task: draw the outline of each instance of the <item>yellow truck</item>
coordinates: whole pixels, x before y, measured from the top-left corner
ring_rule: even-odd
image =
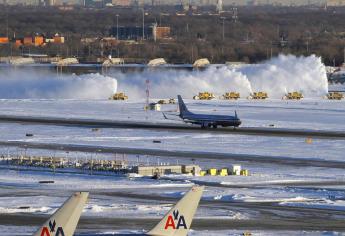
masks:
[[[172,98],[168,100],[164,99],[158,101],[157,103],[162,105],[165,104],[176,104],[176,103],[175,99]]]
[[[163,100],[160,100],[156,103],[163,105],[164,104],[168,104],[167,100],[161,99]]]
[[[125,93],[121,92],[120,93],[116,93],[112,95],[109,99],[112,100],[127,100],[128,98],[127,94],[126,96]]]
[[[169,100],[169,104],[176,104],[176,100],[174,98],[170,98]]]
[[[342,100],[344,98],[344,94],[343,94],[339,92],[330,92],[327,94],[327,98],[330,100]]]
[[[293,91],[295,92],[288,92],[283,98],[283,99],[292,100],[299,100],[305,97],[303,95],[301,92]]]
[[[215,98],[214,94],[209,92],[198,92],[200,93],[192,98],[195,100],[210,100]]]
[[[223,99],[226,100],[236,100],[240,98],[240,93],[234,92],[227,92],[223,95]]]
[[[267,92],[259,91],[260,92],[255,92],[251,93],[249,97],[248,98],[248,99],[263,100],[268,98],[268,96]]]

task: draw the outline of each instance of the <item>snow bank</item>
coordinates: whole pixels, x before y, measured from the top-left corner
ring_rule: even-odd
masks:
[[[51,213],[52,208],[48,207],[35,207],[13,208],[0,207],[0,213],[5,214],[22,213]]]

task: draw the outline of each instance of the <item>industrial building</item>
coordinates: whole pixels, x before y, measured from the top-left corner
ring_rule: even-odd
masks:
[[[153,36],[155,41],[157,40],[170,38],[171,28],[169,27],[163,27],[154,25],[153,30]]]
[[[16,47],[25,46],[34,46],[36,47],[43,46],[48,43],[59,44],[63,44],[65,43],[65,39],[64,37],[59,35],[58,33],[51,38],[48,38],[44,36],[40,35],[33,36],[29,36],[14,38],[4,37],[0,37],[0,45],[2,44],[13,43]]]
[[[201,170],[200,166],[194,165],[159,165],[155,166],[137,166],[133,167],[133,172],[143,176],[153,176],[157,174],[161,175],[174,174],[188,174],[199,175]]]
[[[143,38],[143,35],[145,39],[153,39],[153,27],[144,27],[144,29],[143,31],[143,27],[133,26],[121,26],[119,27],[113,27],[110,32],[111,35],[115,37],[119,36],[118,37],[119,40],[138,40]]]
[[[0,46],[1,44],[5,44],[9,43],[9,38],[7,37],[0,37]]]
[[[144,39],[153,40],[165,39],[170,37],[171,30],[170,27],[164,27],[154,25],[150,26],[145,26],[143,31],[143,27],[137,26],[123,26],[115,27],[111,28],[110,33],[110,35],[114,37],[118,37],[119,40],[136,40],[143,39],[143,35],[144,35]]]

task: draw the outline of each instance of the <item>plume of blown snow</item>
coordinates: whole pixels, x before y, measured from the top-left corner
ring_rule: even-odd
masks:
[[[73,75],[65,75],[58,77],[53,73],[32,70],[1,72],[0,77],[0,98],[22,98],[95,99],[106,99],[117,90],[125,92],[131,98],[145,98],[145,81],[150,79],[150,96],[154,98],[162,98],[175,97],[178,93],[189,99],[199,92],[206,91],[211,92],[219,96],[227,92],[233,91],[241,93],[242,98],[254,91],[264,91],[274,98],[280,98],[288,92],[301,91],[305,97],[319,97],[328,93],[328,85],[326,69],[320,58],[314,55],[306,57],[298,57],[290,55],[281,55],[277,57],[258,65],[248,65],[238,68],[231,68],[224,65],[220,67],[211,66],[205,70],[199,71],[167,70],[152,69],[139,73],[114,73],[112,77],[95,74],[88,74],[79,76]]]
[[[87,74],[79,76],[75,75],[68,75],[56,76],[56,75],[46,71],[37,72],[33,70],[21,70],[17,71],[8,71],[0,74],[0,98],[5,99],[106,99],[117,90],[117,80],[111,77],[105,76],[98,74]]]
[[[248,65],[238,68],[232,68],[224,66],[218,67],[211,66],[203,71],[189,71],[171,70],[167,71],[155,70],[147,70],[142,73],[115,74],[119,81],[119,90],[124,91],[132,98],[141,98],[145,97],[145,80],[150,79],[150,93],[151,97],[159,98],[174,97],[179,94],[185,97],[190,98],[199,92],[206,91],[211,92],[220,96],[226,92],[235,91],[241,93],[241,97],[245,97],[254,91],[264,91],[268,93],[270,97],[276,98],[280,98],[288,92],[300,91],[307,97],[317,97],[324,95],[328,92],[328,85],[326,69],[320,58],[314,55],[307,57],[298,57],[291,55],[281,55],[276,58],[274,58],[261,64],[252,65]]]
[[[238,70],[245,75],[249,80],[253,90],[258,91],[265,91],[269,93],[270,97],[280,98],[281,97],[288,92],[298,91],[308,97],[319,97],[328,93],[328,83],[326,69],[325,65],[322,62],[320,57],[313,55],[306,57],[298,57],[291,55],[280,55],[276,58],[274,58],[262,64],[245,66]]]
[[[251,86],[246,76],[239,72],[224,66],[219,68],[211,67],[204,71],[184,71],[178,70],[158,71],[147,70],[142,73],[116,74],[116,77],[119,82],[119,90],[124,91],[129,94],[130,97],[141,98],[145,97],[145,82],[148,78],[150,81],[150,96],[157,98],[161,98],[174,97],[179,94],[185,97],[191,97],[201,91],[208,91],[220,95],[227,91],[238,91],[244,94],[249,94],[251,90]]]

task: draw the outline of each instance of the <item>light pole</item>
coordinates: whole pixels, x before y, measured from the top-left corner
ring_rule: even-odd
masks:
[[[119,31],[118,26],[119,28],[118,24],[118,20],[119,16],[117,13],[116,17],[117,21],[116,36],[117,34],[116,38],[117,36],[117,40],[119,40]]]
[[[221,17],[222,21],[222,40],[224,41],[225,36],[224,25],[226,17],[225,19],[225,17]]]
[[[144,31],[145,21],[145,12],[143,7],[142,9],[143,19],[143,23],[142,28],[143,26],[142,31],[142,38],[144,41],[145,37]]]

